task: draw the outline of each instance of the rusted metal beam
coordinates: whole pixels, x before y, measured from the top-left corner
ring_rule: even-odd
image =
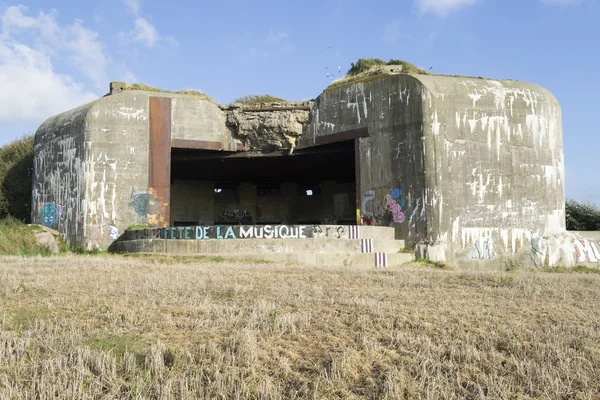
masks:
[[[355,195],[356,203],[355,205],[356,209],[356,225],[362,225],[361,210],[362,193],[361,188],[361,179],[360,156],[360,138],[354,138],[354,147],[355,169],[355,185],[356,197]]]
[[[190,149],[195,149],[218,150],[222,150],[225,148],[221,142],[209,141],[191,140],[175,139],[171,139],[171,148]]]
[[[164,97],[150,97],[149,102],[150,117],[149,130],[149,194],[153,196],[152,201],[156,201],[155,213],[148,216],[150,224],[162,227],[169,226],[170,222],[170,183],[171,161],[171,99]]]

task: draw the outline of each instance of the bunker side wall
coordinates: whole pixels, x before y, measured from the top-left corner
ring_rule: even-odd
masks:
[[[64,240],[71,246],[77,246],[83,242],[86,210],[85,183],[86,174],[85,161],[85,143],[89,133],[89,126],[85,117],[94,103],[90,103],[48,119],[38,129],[35,134],[31,217],[32,223],[41,224],[59,231]]]
[[[426,177],[427,181],[427,208],[430,242],[421,249],[428,258],[438,261],[473,262],[500,261],[507,257],[517,257],[525,263],[538,262],[533,243],[546,236],[565,232],[564,201],[564,171],[561,112],[558,102],[547,90],[535,85],[513,81],[499,81],[432,76],[418,76],[419,80],[427,87],[424,100]]]

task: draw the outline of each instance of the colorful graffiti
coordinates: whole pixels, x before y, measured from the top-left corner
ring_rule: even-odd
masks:
[[[580,240],[578,239],[574,241],[576,260],[577,263],[598,263],[600,260],[600,253],[598,247],[600,246],[600,242],[598,242],[598,246],[593,241],[585,240]]]
[[[286,239],[291,238],[295,239],[302,238],[307,238],[307,235],[310,231],[310,227],[304,226],[273,225],[257,226],[218,226],[173,227],[171,228],[160,228],[159,234],[162,239],[203,240],[210,239],[245,239],[249,238],[256,239]]]
[[[377,225],[388,226],[394,223],[403,223],[406,218],[403,208],[406,206],[405,200],[401,198],[403,191],[399,188],[395,188],[390,191],[386,190],[368,190],[364,192],[361,205],[361,219],[363,224],[368,225]],[[378,198],[383,199],[378,202]],[[387,210],[389,213],[386,217]]]
[[[152,239],[170,239],[193,240],[218,239],[295,239],[313,238],[360,239],[360,226],[326,226],[316,225],[310,226],[302,225],[203,225],[201,226],[187,226],[133,230],[125,232],[127,240]]]
[[[42,222],[45,226],[49,227],[53,226],[56,220],[56,208],[54,204],[55,203],[50,202],[45,204],[42,210]]]
[[[402,207],[405,207],[405,202],[403,198],[401,200],[402,190],[398,188],[394,188],[390,194],[386,195],[386,209],[392,213],[394,222],[398,223],[402,223],[405,219],[405,215],[402,211]]]

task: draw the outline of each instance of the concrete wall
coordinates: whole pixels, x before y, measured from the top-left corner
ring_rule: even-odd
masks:
[[[322,136],[368,126],[369,136],[359,138],[359,200],[357,204],[363,222],[396,227],[396,237],[416,245],[422,256],[437,261],[460,262],[496,261],[517,255],[521,248],[531,250],[531,241],[565,231],[564,208],[564,170],[560,105],[548,91],[538,86],[521,82],[418,75],[396,75],[376,78],[327,90],[316,100],[307,136],[314,143]]]
[[[426,89],[424,93],[425,147],[427,194],[428,234],[430,241],[425,249],[428,258],[441,261],[495,260],[514,255],[533,238],[539,238],[565,231],[564,204],[564,172],[561,113],[559,104],[548,91],[538,86],[522,82],[426,76],[419,76]]]
[[[58,115],[47,120],[40,126],[35,135],[31,219],[33,223],[41,224],[60,231],[64,239],[71,245],[82,244],[85,233],[86,197],[85,187],[86,171],[85,145],[89,134],[89,127],[85,118],[95,103],[90,103],[72,110]]]

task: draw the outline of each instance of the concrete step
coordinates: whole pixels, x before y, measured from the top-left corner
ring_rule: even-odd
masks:
[[[370,226],[322,225],[264,225],[242,226],[234,225],[230,226],[224,225],[216,226],[176,227],[132,230],[126,231],[124,239],[128,240],[151,239],[169,239],[173,240],[198,239],[204,240],[217,239],[276,239],[280,238],[293,239],[305,239],[309,238],[320,239],[378,239],[391,240],[395,239],[395,229],[390,227]]]
[[[293,263],[309,265],[330,266],[360,266],[384,268],[391,267],[396,267],[406,263],[414,261],[415,257],[413,253],[358,253],[354,254],[340,253],[274,253],[254,254],[241,254],[227,255],[227,258],[231,258],[241,260],[262,260],[272,262]]]
[[[298,254],[311,253],[340,253],[355,254],[380,252],[387,253],[397,253],[404,248],[405,244],[403,240],[377,239],[349,239],[345,240],[324,238],[316,238],[312,239],[240,239],[222,240],[218,239],[196,240],[149,239],[122,241],[113,244],[111,251],[122,253],[126,252],[137,253],[141,252],[179,254],[194,254],[229,255],[234,253],[247,254],[253,253],[260,254],[267,254],[294,253]]]

